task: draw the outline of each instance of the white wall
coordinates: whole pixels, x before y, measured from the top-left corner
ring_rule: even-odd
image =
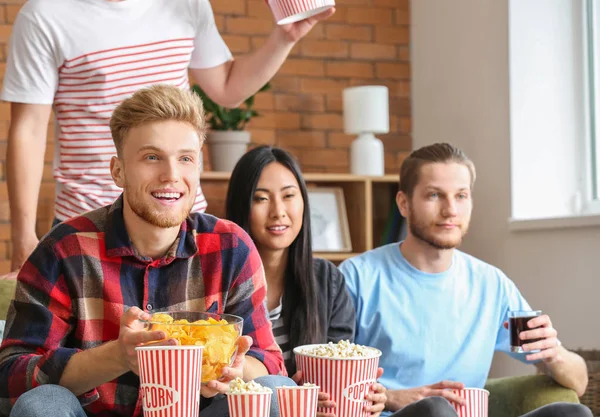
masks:
[[[449,141],[464,149],[476,164],[478,175],[475,191],[475,207],[470,232],[462,249],[503,269],[516,283],[534,308],[543,310],[550,315],[564,345],[568,347],[600,348],[600,228],[509,232],[507,219],[511,216],[510,160],[509,37],[509,5],[505,0],[416,0],[411,2],[412,83],[414,148],[440,141]],[[510,375],[533,372],[533,368],[524,366],[502,355],[494,363],[491,376]]]

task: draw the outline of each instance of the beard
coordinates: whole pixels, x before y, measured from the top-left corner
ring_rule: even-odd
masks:
[[[150,205],[144,203],[143,199],[138,197],[134,191],[131,191],[127,186],[124,188],[125,192],[125,197],[132,211],[139,217],[151,225],[162,228],[171,228],[179,226],[183,223],[190,213],[194,203],[195,195],[190,198],[189,204],[185,205],[180,209],[171,211],[162,212],[154,208]]]
[[[468,231],[468,224],[459,224],[456,230],[459,233],[454,233],[451,235],[443,235],[434,233],[435,223],[433,222],[428,222],[419,218],[412,206],[409,206],[409,228],[412,235],[422,241],[436,249],[443,250],[453,249],[460,246],[464,237]]]

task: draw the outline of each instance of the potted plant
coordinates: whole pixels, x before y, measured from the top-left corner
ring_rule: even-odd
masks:
[[[253,109],[255,94],[244,101],[243,105],[237,108],[226,108],[217,104],[197,85],[193,85],[192,91],[200,96],[203,102],[205,111],[210,129],[207,135],[207,140],[211,165],[214,171],[232,171],[240,157],[247,151],[247,147],[250,142],[250,132],[244,130],[247,124],[252,118],[260,115],[257,111]],[[270,84],[266,83],[258,92],[266,91],[270,88]]]

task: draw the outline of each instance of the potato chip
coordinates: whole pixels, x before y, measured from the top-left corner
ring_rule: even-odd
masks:
[[[173,322],[173,318],[170,315],[162,313],[157,313],[153,315],[152,316],[152,321],[155,322],[165,323],[169,323]]]
[[[236,343],[240,333],[241,323],[237,327],[224,319],[217,320],[209,316],[207,320],[197,320],[190,323],[187,319],[181,319],[175,320],[171,315],[164,313],[155,313],[151,318],[148,330],[160,330],[165,332],[168,339],[177,339],[180,345],[189,345],[204,346],[202,365],[202,383],[220,378],[224,367],[229,366],[237,347]]]

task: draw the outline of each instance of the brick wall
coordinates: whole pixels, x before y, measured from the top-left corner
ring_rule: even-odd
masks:
[[[264,116],[251,121],[252,142],[256,144],[272,144],[288,149],[298,157],[305,172],[349,172],[349,147],[353,137],[343,134],[341,91],[346,86],[375,84],[388,86],[390,93],[390,134],[379,136],[384,143],[386,172],[397,173],[402,158],[411,147],[410,64],[409,59],[409,0],[337,0],[337,13],[325,23],[318,24],[305,39],[296,46],[272,83],[273,89],[256,97],[256,107]],[[248,53],[261,45],[273,28],[272,15],[263,0],[212,0],[217,24],[234,55]],[[10,263],[10,220],[6,182],[6,166],[5,161],[10,112],[9,104],[0,103],[0,274],[8,272]],[[51,174],[53,143],[50,126],[45,161],[45,167],[38,211],[38,235],[47,232],[51,220],[54,185]],[[24,0],[0,0],[0,77],[4,74],[7,46],[12,24]]]

